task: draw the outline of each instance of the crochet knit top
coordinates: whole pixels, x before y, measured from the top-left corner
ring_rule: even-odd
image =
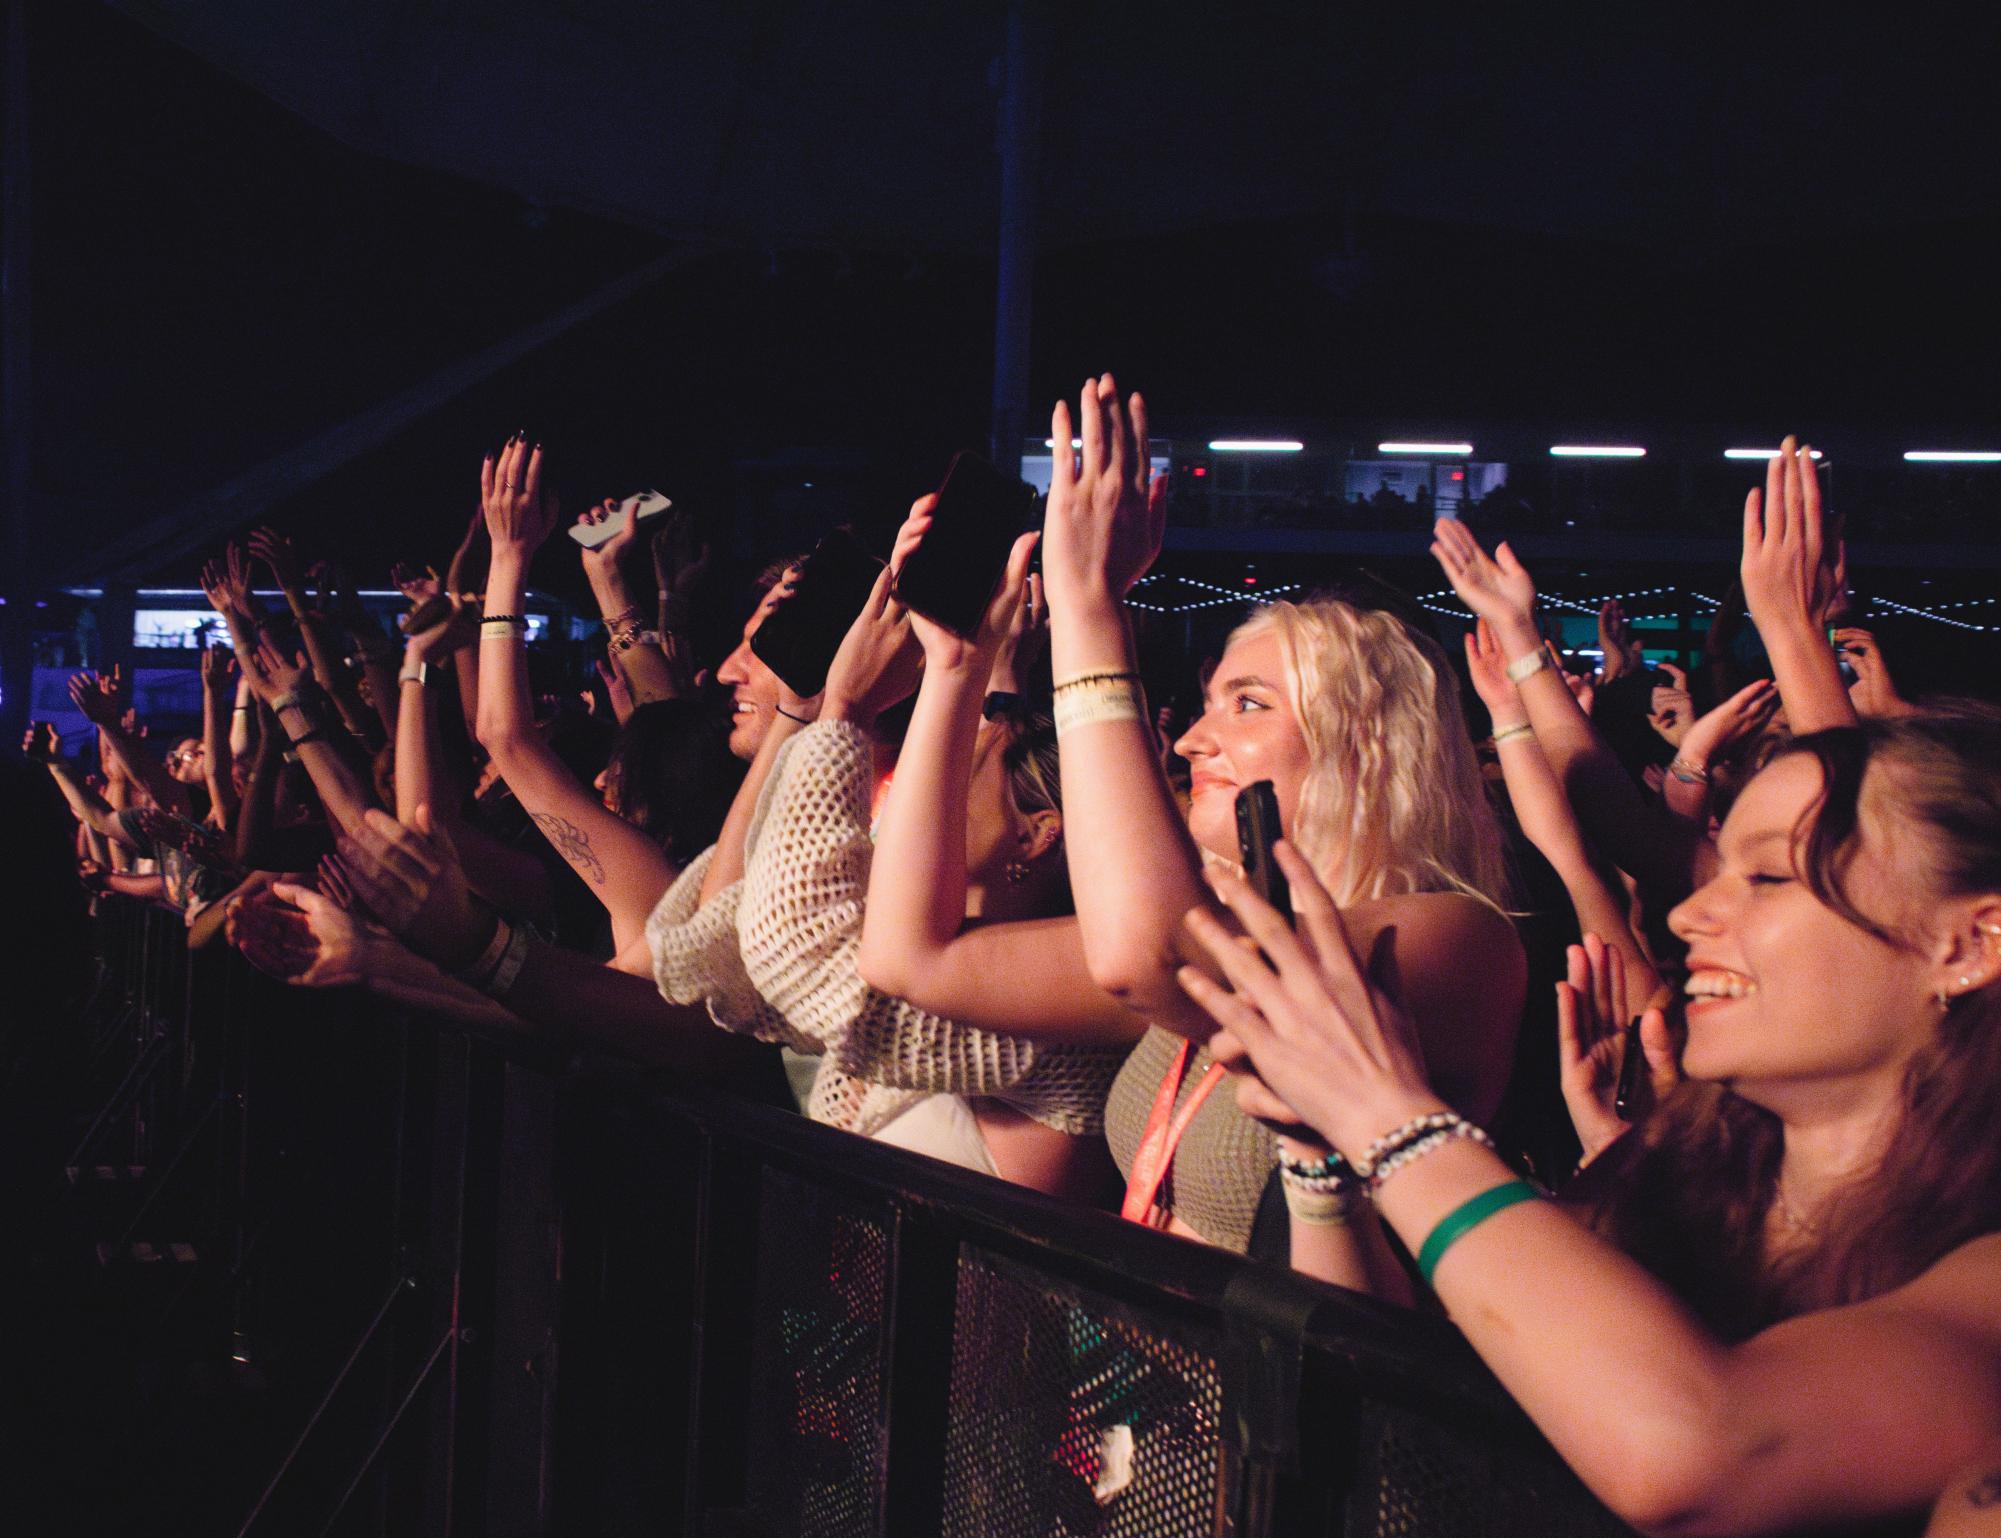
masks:
[[[706,999],[711,1016],[722,1026],[826,1056],[807,1107],[812,1119],[869,1136],[926,1094],[944,1093],[1000,1099],[1042,1124],[1078,1136],[1101,1129],[1103,1104],[1125,1050],[1050,1045],[961,1025],[869,988],[855,970],[873,850],[869,829],[874,753],[866,736],[846,721],[809,726],[781,748],[747,831],[745,877],[699,908],[694,905],[712,851],[686,869],[649,919],[647,933],[661,992],[675,1003]]]

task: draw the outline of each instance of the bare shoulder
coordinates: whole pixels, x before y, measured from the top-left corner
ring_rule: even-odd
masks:
[[[1978,1236],[1950,1252],[1913,1280],[1873,1302],[1880,1308],[1918,1310],[1985,1339],[1997,1352],[1997,1364],[2001,1366],[2001,1231]]]
[[[1358,951],[1365,951],[1382,930],[1394,927],[1399,959],[1406,961],[1449,956],[1462,966],[1479,967],[1522,956],[1522,947],[1512,922],[1494,906],[1460,891],[1397,895],[1358,903],[1343,911],[1342,918]]]

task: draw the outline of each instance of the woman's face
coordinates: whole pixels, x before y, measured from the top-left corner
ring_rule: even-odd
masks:
[[[1273,781],[1283,829],[1292,834],[1301,791],[1312,758],[1291,701],[1289,673],[1277,630],[1267,629],[1229,645],[1208,684],[1204,712],[1175,744],[1175,751],[1191,764],[1189,830],[1202,849],[1233,862],[1239,858],[1234,806],[1237,791],[1261,780]]]
[[[1868,1086],[1893,1092],[1910,1058],[1935,1032],[1934,965],[1923,947],[1892,944],[1863,930],[1820,902],[1800,876],[1793,832],[1821,790],[1821,769],[1810,755],[1782,756],[1747,785],[1722,828],[1718,849],[1722,865],[1714,878],[1671,912],[1668,926],[1689,945],[1684,1070],[1695,1079],[1731,1081],[1748,1099],[1769,1104],[1760,1086],[1782,1093],[1820,1086],[1838,1098]],[[1925,917],[1928,882],[1912,840],[1884,810],[1866,785],[1860,815],[1861,838],[1842,885],[1860,910],[1895,934],[1917,935]]]

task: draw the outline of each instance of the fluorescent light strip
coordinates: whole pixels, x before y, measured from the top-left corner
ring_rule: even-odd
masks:
[[[1548,452],[1554,457],[1577,458],[1608,458],[1631,459],[1644,457],[1646,453],[1645,447],[1608,445],[1552,445]]]
[[[1301,452],[1304,447],[1302,442],[1295,440],[1257,439],[1224,439],[1210,441],[1207,446],[1211,452],[1239,452],[1282,453]]]
[[[1905,452],[1902,457],[1906,462],[1957,462],[1984,463],[2001,462],[2001,451],[1914,450]]]
[[[1768,449],[1752,448],[1732,448],[1724,450],[1724,457],[1728,460],[1768,460],[1781,452],[1776,448]],[[1809,452],[1811,460],[1818,461],[1824,458],[1823,452],[1812,448]]]
[[[1082,438],[1073,438],[1071,441],[1071,446],[1074,451],[1082,448]],[[1053,451],[1056,446],[1055,440],[1051,439],[1045,439],[1045,446]]]
[[[1378,444],[1377,451],[1384,454],[1437,455],[1470,455],[1475,448],[1471,442],[1414,442],[1392,441]]]

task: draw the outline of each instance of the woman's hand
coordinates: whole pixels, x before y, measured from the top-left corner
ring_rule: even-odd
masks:
[[[274,701],[288,694],[296,694],[300,687],[310,676],[310,667],[304,653],[294,653],[289,662],[267,636],[254,647],[238,654],[253,691],[263,703],[275,709]]]
[[[1050,433],[1056,445],[1045,518],[1044,579],[1052,606],[1120,601],[1157,558],[1163,537],[1166,511],[1166,477],[1150,482],[1146,405],[1136,391],[1122,410],[1111,374],[1087,382],[1080,397],[1078,431],[1082,442],[1081,465],[1074,467],[1068,446],[1073,440],[1072,415],[1066,402],[1056,404]]]
[[[23,740],[22,752],[29,760],[46,764],[60,763],[62,759],[61,739],[52,721],[31,722]]]
[[[428,806],[418,806],[411,825],[404,825],[380,809],[370,808],[353,835],[340,838],[338,848],[352,892],[393,932],[420,954],[447,968],[463,967],[476,959],[494,932],[493,916],[472,898],[454,847],[444,831],[434,828]]]
[[[545,495],[542,483],[543,450],[519,435],[509,439],[497,456],[489,456],[481,466],[481,492],[484,521],[496,555],[508,553],[525,562],[554,532],[558,514],[553,497]]]
[[[1619,952],[1588,933],[1582,945],[1568,947],[1568,980],[1557,985],[1560,1085],[1587,1164],[1630,1128],[1633,1118],[1620,1116],[1615,1100],[1629,1038],[1628,988],[1625,963]],[[1638,1016],[1639,1044],[1645,1056],[1646,1073],[1638,1082],[1639,1104],[1629,1110],[1650,1108],[1680,1080],[1674,1047],[1661,1008],[1649,1008]]]
[[[292,539],[268,526],[252,532],[248,538],[249,552],[252,557],[263,562],[272,572],[279,586],[289,595],[301,593],[305,578],[303,561]]]
[[[1694,718],[1693,701],[1686,672],[1675,664],[1663,662],[1660,669],[1672,679],[1671,685],[1654,686],[1650,695],[1649,721],[1657,733],[1672,745],[1679,746],[1692,726]]]
[[[430,664],[450,656],[477,639],[482,615],[481,601],[473,594],[446,595],[431,600],[412,613],[411,620],[421,622],[406,633],[406,656],[409,661]],[[428,618],[424,612],[427,607],[430,611]]]
[[[1887,717],[1913,714],[1917,708],[1899,694],[1884,662],[1879,644],[1871,631],[1855,627],[1843,627],[1832,632],[1834,645],[1848,660],[1856,675],[1856,681],[1848,689],[1858,715],[1865,717]]]
[[[1414,1117],[1444,1108],[1430,1087],[1411,1019],[1390,991],[1366,973],[1350,942],[1336,906],[1308,863],[1284,840],[1274,850],[1291,887],[1298,933],[1239,876],[1215,877],[1217,894],[1244,927],[1244,936],[1233,935],[1205,909],[1190,910],[1186,926],[1231,984],[1225,990],[1192,966],[1177,973],[1182,987],[1222,1028],[1209,1044],[1216,1059],[1235,1066],[1246,1053],[1257,1077],[1282,1106],[1352,1160],[1380,1135]],[[1273,1107],[1247,1082],[1238,1097],[1247,1114],[1269,1119]],[[1385,931],[1377,950],[1385,956],[1394,931]]]
[[[1023,616],[1031,579],[1027,570],[1040,534],[1030,532],[1019,537],[1012,546],[1003,576],[970,638],[961,637],[923,615],[910,612],[910,624],[920,644],[926,668],[951,669],[977,665],[986,674],[993,670],[996,658]],[[892,585],[930,528],[937,501],[936,493],[917,499],[897,537],[887,571]]]
[[[1760,679],[1745,687],[1714,709],[1693,721],[1681,739],[1676,757],[1684,766],[1703,771],[1737,744],[1761,731],[1771,721],[1779,702],[1776,686],[1770,679]]]
[[[886,566],[877,578],[859,615],[850,627],[830,667],[819,710],[821,719],[847,719],[867,731],[883,711],[907,698],[916,689],[924,655],[912,630],[909,612],[891,593],[893,571]],[[809,701],[799,701],[795,714],[804,714]]]
[[[1602,660],[1601,682],[1609,682],[1626,672],[1635,671],[1644,664],[1641,649],[1633,638],[1629,621],[1619,600],[1613,597],[1602,604],[1598,617],[1598,633]]]
[[[1740,572],[1743,589],[1754,623],[1762,631],[1787,625],[1820,630],[1845,589],[1845,554],[1839,540],[1827,541],[1822,494],[1811,451],[1788,435],[1768,465],[1765,491],[1754,488],[1746,495]]]
[[[420,570],[403,561],[397,561],[390,572],[392,583],[416,609],[442,592],[441,580],[433,567],[426,566]]]
[[[1490,624],[1484,619],[1476,619],[1475,627],[1464,636],[1465,651],[1471,683],[1492,720],[1503,725],[1521,722],[1526,718],[1517,687],[1506,674],[1506,661]]]
[[[486,539],[487,533],[483,501],[476,505],[466,529],[448,564],[443,590],[449,592],[466,592],[485,585],[470,580],[472,568],[477,558],[479,546]]]
[[[80,713],[94,725],[102,729],[118,729],[124,709],[116,670],[110,675],[82,673],[72,676],[68,683],[68,694]]]
[[[615,721],[622,725],[631,715],[635,707],[630,688],[617,664],[617,653],[607,646],[606,658],[596,661],[595,667],[604,687]]]
[[[236,667],[236,661],[232,650],[225,646],[213,646],[202,651],[200,662],[200,675],[204,689],[221,690],[229,687]]]
[[[288,881],[277,881],[267,889],[231,898],[224,933],[255,967],[293,985],[321,988],[358,985],[369,979],[364,950],[369,937],[364,925],[341,905],[309,887]]]
[[[1461,520],[1440,517],[1434,525],[1434,541],[1430,549],[1460,600],[1478,617],[1487,621],[1504,646],[1515,646],[1534,631],[1535,588],[1532,578],[1505,542],[1499,544],[1490,558]]]
[[[594,548],[580,547],[582,566],[595,591],[607,578],[616,582],[622,575],[622,556],[637,543],[638,520],[629,516],[623,529]],[[603,523],[617,515],[620,499],[609,498],[585,510],[576,521],[579,525],[591,526]]]

